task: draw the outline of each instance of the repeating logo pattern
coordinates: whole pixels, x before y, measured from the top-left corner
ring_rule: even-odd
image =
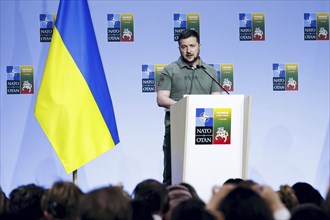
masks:
[[[195,139],[195,145],[226,145],[231,144],[231,108],[196,108],[196,116]]]
[[[265,41],[265,15],[262,13],[240,13],[239,16],[239,37],[240,41]]]
[[[55,24],[56,16],[56,14],[41,14],[39,15],[40,31],[40,42],[51,42],[51,40],[53,32],[53,28]]]
[[[107,14],[108,34],[108,42],[130,42],[134,41],[134,18],[132,14]],[[239,13],[239,34],[240,41],[265,41],[265,17],[264,13]],[[313,40],[329,40],[329,13],[323,12],[321,13],[304,13],[304,40],[308,41]],[[298,90],[298,64],[287,64],[273,63],[273,91],[294,91]],[[7,94],[29,94],[33,93],[33,67],[27,72],[25,68],[25,75],[22,74],[21,66],[7,66]],[[193,29],[199,32],[200,28],[200,15],[197,13],[183,14],[185,13],[173,13],[174,27],[174,41],[177,41],[179,34],[186,29]],[[165,65],[161,64],[149,65],[142,65],[142,93],[156,92],[156,88],[159,75]],[[218,79],[221,85],[228,91],[234,91],[234,83],[233,64],[209,64],[215,68],[218,74]],[[50,42],[52,35],[56,19],[56,14],[45,14],[39,14],[40,36],[40,42]],[[27,76],[29,71],[32,76],[32,81],[29,79],[21,81],[22,76]]]
[[[304,13],[304,40],[329,40],[329,14],[327,13]]]
[[[234,86],[233,69],[233,64],[221,64],[220,67],[221,76],[220,79],[221,84],[226,90],[231,92],[234,91]]]
[[[273,66],[273,91],[297,91],[298,89],[298,64],[288,64],[274,63]]]
[[[108,26],[107,30],[108,36],[108,42],[133,42],[134,40],[134,16],[131,14],[108,14],[107,17]]]
[[[178,41],[178,37],[183,30],[190,29],[196,30],[199,34],[200,30],[200,15],[198,14],[185,14],[175,13],[173,17],[174,19],[174,41]]]
[[[34,92],[34,75],[33,66],[7,66],[6,70],[7,78],[7,94],[33,94]]]
[[[234,91],[234,79],[233,64],[208,64],[214,67],[216,71],[218,76],[218,80],[223,88],[227,91],[230,92]]]
[[[157,90],[157,83],[159,79],[160,75],[166,64],[157,64],[153,65],[143,64],[142,67],[142,92],[145,93],[156,92]]]

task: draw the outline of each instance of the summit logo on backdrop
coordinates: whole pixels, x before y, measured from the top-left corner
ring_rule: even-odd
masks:
[[[227,91],[229,92],[233,92],[234,90],[234,79],[233,64],[208,64],[215,68],[216,72],[217,72],[218,80],[223,88]]]
[[[34,75],[33,66],[7,66],[6,70],[7,78],[7,94],[33,94],[34,92]]]
[[[51,42],[51,40],[53,32],[53,28],[55,24],[56,16],[56,14],[41,14],[39,15],[40,33],[40,42]]]
[[[298,64],[288,64],[274,63],[273,66],[273,91],[297,91],[298,89]]]
[[[240,41],[265,41],[265,15],[262,13],[240,13],[239,16],[239,37]]]
[[[199,34],[200,26],[200,15],[198,14],[185,14],[175,13],[173,17],[174,21],[174,41],[178,41],[178,37],[182,31],[188,29],[192,29],[198,32]]]
[[[134,18],[132,14],[108,14],[107,17],[108,26],[107,30],[108,36],[108,42],[133,42],[134,40]]]
[[[329,14],[327,13],[304,13],[304,40],[329,40]]]
[[[157,64],[153,65],[143,64],[142,67],[142,92],[145,93],[156,92],[157,88],[157,84],[159,80],[160,75],[166,64]]]

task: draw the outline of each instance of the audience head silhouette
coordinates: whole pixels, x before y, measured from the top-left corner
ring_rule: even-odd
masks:
[[[183,201],[187,200],[192,198],[192,196],[188,189],[184,186],[179,184],[175,184],[167,187],[169,195],[169,209],[167,213],[165,215],[165,220],[169,220],[171,219],[172,211],[175,207]]]
[[[86,194],[81,197],[79,205],[79,210],[80,220],[130,220],[132,215],[132,210],[130,198],[128,194],[120,187],[116,186],[109,186],[93,190]]]
[[[147,179],[143,181],[136,185],[135,189],[133,191],[132,196],[133,200],[137,200],[141,201],[145,204],[145,208],[149,209],[150,212],[154,215],[159,215],[161,218],[168,211],[169,207],[169,201],[168,192],[166,186],[158,181],[153,179]]]
[[[193,198],[183,201],[175,207],[172,211],[171,220],[215,220],[215,217],[211,214],[205,209],[205,204],[201,201],[197,199]]]
[[[41,200],[41,206],[45,216],[48,220],[55,219],[65,219],[69,220],[70,219],[75,220],[78,216],[77,210],[78,208],[79,200],[83,193],[77,185],[71,182],[59,181],[53,184],[52,187],[45,192]]]
[[[315,204],[320,207],[323,206],[324,200],[324,199],[317,189],[316,191],[316,189],[313,186],[308,183],[304,182],[296,182],[292,187],[297,197],[300,204],[308,203],[312,203]]]
[[[224,214],[226,220],[272,220],[272,214],[270,209],[266,203],[255,191],[251,189],[246,187],[242,187],[238,186],[231,191],[223,200],[219,205],[218,209]]]
[[[18,187],[11,192],[9,196],[9,208],[11,213],[15,219],[35,220],[40,218],[43,217],[43,213],[41,207],[41,199],[45,191],[46,190],[42,187],[35,184],[26,184],[28,185],[23,185]]]
[[[131,196],[120,186],[107,186],[94,189],[84,194],[78,186],[71,182],[57,181],[47,190],[34,184],[23,185],[16,188],[11,191],[8,199],[0,186],[0,220],[7,220],[126,220],[274,220],[330,220],[330,184],[325,200],[316,189],[309,184],[302,182],[298,182],[291,187],[287,185],[281,185],[278,191],[274,191],[270,186],[260,184],[252,180],[229,179],[221,186],[212,186],[212,196],[208,202],[201,200],[193,185],[185,182],[168,186],[154,179],[146,179],[136,185]]]

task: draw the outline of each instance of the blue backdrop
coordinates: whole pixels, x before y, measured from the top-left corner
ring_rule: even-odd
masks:
[[[167,64],[177,59],[179,55],[177,44],[173,39],[173,13],[195,13],[200,14],[201,56],[204,61],[214,64],[234,64],[234,94],[252,95],[251,129],[248,176],[255,181],[268,184],[277,190],[281,184],[292,184],[298,181],[308,182],[317,188],[324,195],[329,184],[329,52],[329,40],[304,41],[304,13],[329,13],[329,0],[309,1],[247,1],[114,1],[89,0],[89,4],[98,43],[115,111],[118,129],[121,141],[117,146],[78,170],[78,185],[85,191],[109,184],[122,183],[127,191],[131,191],[139,181],[150,177],[162,181],[163,160],[162,145],[164,129],[163,122],[164,111],[156,105],[156,93],[142,93],[141,84],[141,65],[146,64]],[[72,180],[72,175],[66,173],[53,149],[35,118],[33,114],[35,102],[50,43],[40,42],[40,14],[56,14],[59,1],[42,1],[22,0],[20,1],[1,1],[1,124],[0,179],[1,187],[7,193],[19,185],[33,182],[48,187],[56,180]],[[134,42],[107,42],[107,14],[127,14],[134,14]],[[7,94],[7,67],[29,65],[34,67],[34,94]],[[264,13],[266,41],[239,41],[239,13]],[[273,63],[298,63],[299,91],[273,91]]]

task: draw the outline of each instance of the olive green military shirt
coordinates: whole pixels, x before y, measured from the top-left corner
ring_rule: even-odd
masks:
[[[191,94],[210,94],[213,92],[221,92],[219,85],[213,81],[211,77],[218,81],[218,76],[216,70],[211,66],[200,60],[200,64],[194,69],[193,69],[187,65],[180,56],[178,60],[166,66],[161,73],[157,86],[157,90],[165,90],[170,91],[170,98],[176,101],[178,101],[182,99],[184,95]],[[165,119],[165,124],[168,125],[169,123],[169,115],[168,113]]]

